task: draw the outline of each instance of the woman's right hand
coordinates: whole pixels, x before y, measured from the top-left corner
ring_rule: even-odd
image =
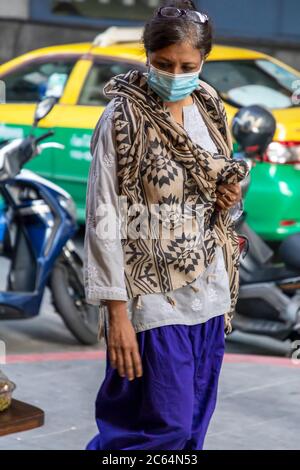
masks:
[[[127,313],[127,301],[110,300],[106,300],[109,312],[109,323],[108,346],[109,359],[112,367],[117,368],[120,376],[123,377],[127,376],[128,380],[132,380],[136,377],[141,377],[143,373],[142,369],[142,365],[136,333]]]

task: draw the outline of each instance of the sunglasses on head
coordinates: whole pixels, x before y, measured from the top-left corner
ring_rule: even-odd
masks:
[[[205,24],[209,19],[207,15],[193,10],[189,10],[181,9],[174,7],[160,7],[157,13],[157,16],[163,18],[187,18],[198,24]]]

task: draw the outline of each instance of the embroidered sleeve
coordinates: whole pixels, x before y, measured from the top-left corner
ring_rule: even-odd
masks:
[[[100,304],[102,300],[112,299],[117,300],[128,300],[124,277],[123,252],[121,241],[118,218],[117,164],[114,143],[114,135],[112,122],[113,104],[112,100],[107,106],[96,126],[91,143],[91,151],[93,156],[89,172],[86,197],[86,228],[84,244],[84,279],[85,293],[87,302],[96,305]]]

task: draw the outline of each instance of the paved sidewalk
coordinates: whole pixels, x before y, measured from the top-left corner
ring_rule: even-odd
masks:
[[[218,404],[206,440],[206,449],[300,449],[299,431],[300,365],[293,365],[290,359],[279,357],[237,354],[227,353],[221,372]],[[45,425],[37,429],[0,438],[0,449],[49,449],[53,450],[66,449],[83,449],[88,441],[97,432],[94,420],[94,401],[99,386],[104,376],[105,362],[105,354],[103,350],[51,352],[9,356],[7,365],[1,368],[17,383],[16,398],[44,408],[46,419]]]
[[[37,318],[17,321],[1,321],[0,340],[5,341],[9,363],[5,366],[0,366],[18,386],[14,394],[16,398],[41,407],[45,412],[45,425],[41,428],[0,438],[0,449],[83,449],[88,441],[97,431],[94,419],[94,403],[97,391],[104,376],[105,362],[104,344],[91,348],[78,344],[53,309],[49,292],[47,289],[40,314]],[[228,339],[226,348],[227,352],[221,373],[218,405],[209,429],[206,441],[206,449],[300,449],[299,429],[300,413],[299,409],[300,397],[300,366],[293,366],[290,360],[284,357],[290,352],[290,345],[259,336],[255,337],[234,332]],[[0,266],[0,284],[4,282],[5,267],[2,262]],[[83,238],[82,231],[76,241],[78,248],[82,252]]]

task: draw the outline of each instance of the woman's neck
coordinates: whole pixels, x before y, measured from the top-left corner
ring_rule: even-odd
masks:
[[[194,103],[193,97],[190,94],[187,98],[174,102],[164,102],[165,105],[169,110],[172,116],[179,124],[183,126],[184,122],[183,121],[183,108],[184,106],[188,106]]]
[[[166,101],[164,102],[165,104],[170,110],[175,109],[182,109],[182,107],[187,106],[193,104],[194,101],[192,95],[189,95],[189,96],[181,100],[173,102],[168,102]]]

